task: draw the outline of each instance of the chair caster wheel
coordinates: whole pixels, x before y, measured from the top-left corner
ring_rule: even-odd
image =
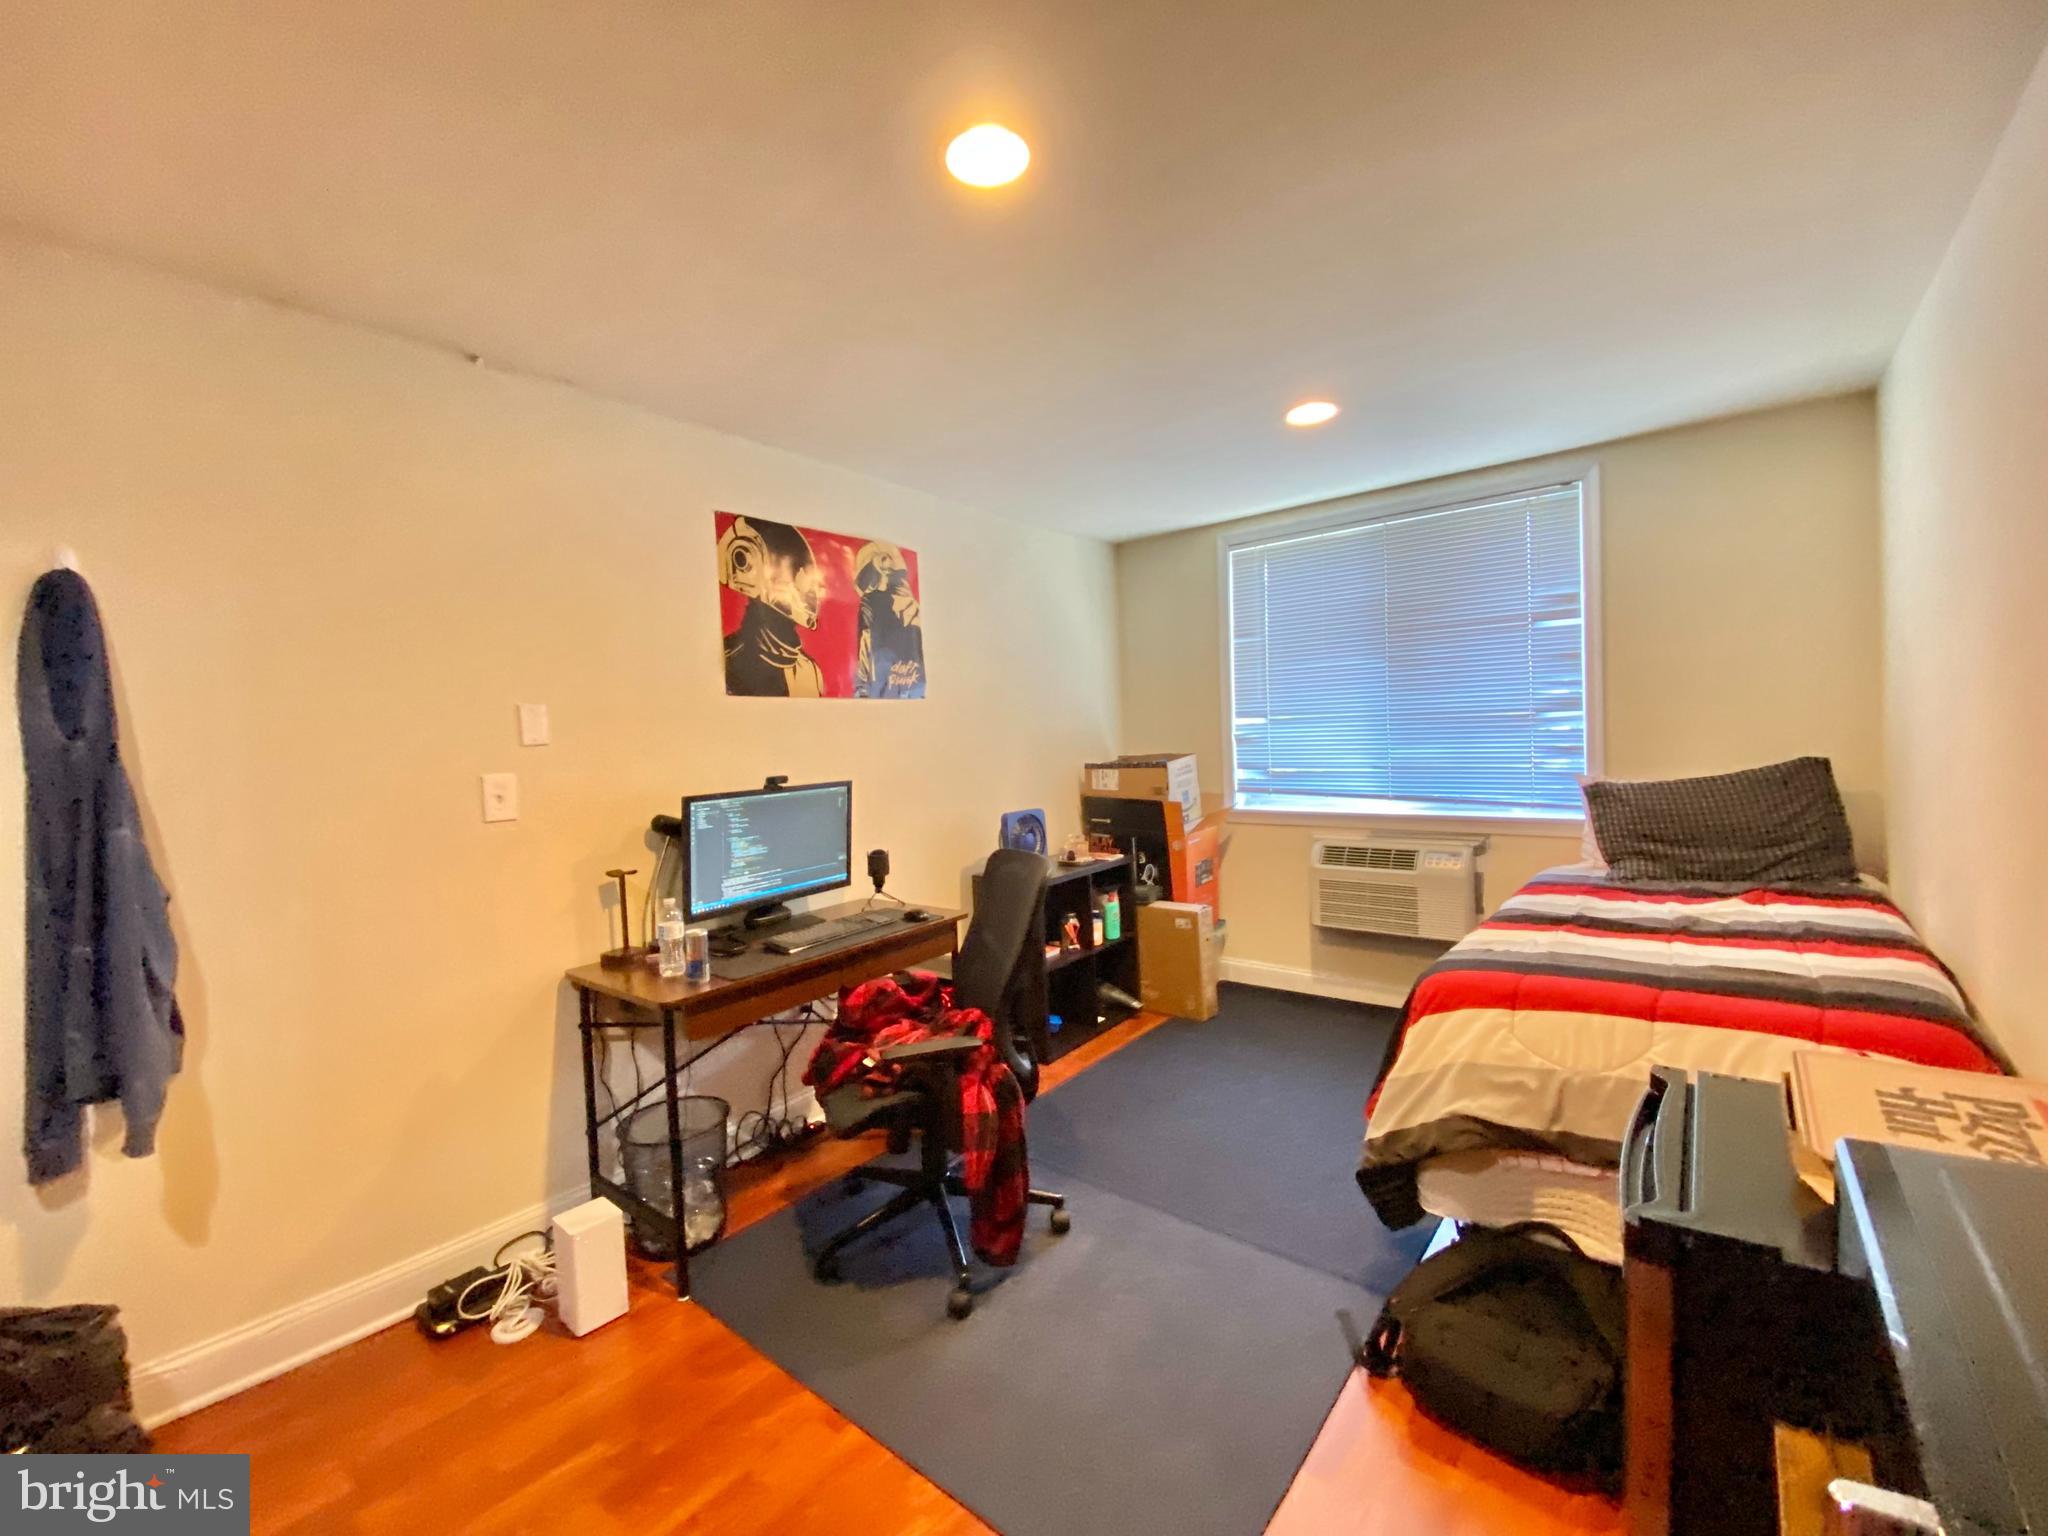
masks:
[[[974,1296],[965,1286],[954,1288],[947,1298],[947,1310],[949,1317],[955,1320],[966,1319],[972,1312],[974,1305]]]
[[[1049,1215],[1049,1228],[1055,1234],[1065,1234],[1070,1228],[1072,1223],[1070,1214],[1064,1206],[1052,1208]]]

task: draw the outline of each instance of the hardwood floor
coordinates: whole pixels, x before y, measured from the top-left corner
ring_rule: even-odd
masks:
[[[1516,1468],[1424,1418],[1399,1382],[1377,1382],[1355,1370],[1267,1529],[1267,1536],[1476,1536],[1564,1536],[1568,1533],[1620,1536],[1625,1522],[1617,1505],[1594,1494],[1572,1493]]]
[[[703,1310],[666,1295],[658,1266],[634,1261],[630,1315],[580,1340],[553,1325],[516,1347],[495,1346],[481,1329],[432,1344],[406,1322],[158,1430],[160,1451],[246,1451],[252,1455],[252,1523],[258,1532],[420,1532],[731,1533],[831,1531],[849,1536],[970,1536],[989,1527]],[[1352,1378],[1270,1528],[1287,1536],[1370,1536],[1423,1529],[1441,1533],[1619,1531],[1613,1506],[1563,1492],[1504,1465],[1420,1419],[1401,1393]],[[736,1170],[730,1190],[733,1231],[760,1220],[873,1154],[874,1143],[822,1141],[766,1169]],[[1141,1014],[1046,1069],[1046,1092],[1166,1021]]]

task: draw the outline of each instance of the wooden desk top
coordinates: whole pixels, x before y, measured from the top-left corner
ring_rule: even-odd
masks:
[[[955,950],[961,913],[927,906],[928,917],[918,922],[903,921],[877,929],[867,938],[820,952],[786,957],[787,963],[748,977],[697,982],[662,978],[651,963],[614,971],[594,962],[569,969],[565,978],[575,988],[647,1015],[673,1009],[684,1021],[689,1039],[711,1038],[771,1013]],[[826,920],[856,913],[868,904],[853,901],[815,910],[812,914]]]

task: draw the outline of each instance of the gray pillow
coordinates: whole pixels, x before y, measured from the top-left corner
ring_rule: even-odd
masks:
[[[1850,830],[1828,759],[1808,757],[1728,774],[1658,781],[1593,780],[1584,789],[1597,841],[1614,877],[1625,880],[1649,880],[1772,883],[1855,880],[1856,874]]]

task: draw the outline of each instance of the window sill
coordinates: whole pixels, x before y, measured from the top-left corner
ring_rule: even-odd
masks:
[[[1363,831],[1399,830],[1429,836],[1501,835],[1577,841],[1585,824],[1582,814],[1481,814],[1435,811],[1422,807],[1402,808],[1398,803],[1368,802],[1353,807],[1335,800],[1285,806],[1257,802],[1233,804],[1227,811],[1230,822],[1242,824],[1311,827],[1338,830]]]

